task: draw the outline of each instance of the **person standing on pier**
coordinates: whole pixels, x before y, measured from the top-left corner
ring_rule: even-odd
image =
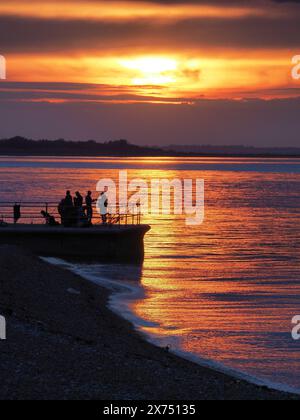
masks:
[[[74,202],[74,206],[77,208],[81,208],[83,205],[83,198],[81,194],[77,191],[75,194]]]
[[[99,201],[99,207],[102,219],[103,226],[107,224],[108,206],[108,198],[106,193],[108,192],[108,187],[105,187],[105,188],[104,192],[101,193]]]
[[[74,223],[74,212],[73,199],[70,191],[66,191],[66,196],[64,200],[64,225],[67,227],[71,227]]]
[[[83,198],[79,191],[78,190],[75,194],[74,203],[74,207],[76,219],[76,225],[79,226],[80,226],[83,221],[85,217],[85,216],[83,208]]]
[[[90,224],[92,223],[93,213],[93,203],[97,201],[97,200],[92,198],[92,192],[90,191],[88,191],[86,198],[85,197],[86,208],[88,223]]]
[[[65,223],[65,199],[62,199],[58,205],[58,212],[60,216],[61,220],[61,223],[64,227]]]
[[[68,191],[67,190],[65,200],[64,199],[65,204],[65,208],[66,207],[72,208],[73,206],[73,199],[70,191]]]

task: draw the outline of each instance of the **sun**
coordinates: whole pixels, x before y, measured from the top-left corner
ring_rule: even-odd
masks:
[[[131,59],[121,60],[120,64],[126,69],[131,71],[132,77],[132,84],[137,85],[163,85],[173,83],[176,81],[176,71],[178,67],[178,63],[175,59],[163,57],[142,57]]]

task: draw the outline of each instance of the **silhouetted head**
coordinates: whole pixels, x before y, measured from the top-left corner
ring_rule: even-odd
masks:
[[[93,194],[91,193],[93,192],[89,191],[87,192],[88,196],[91,196]]]
[[[46,212],[45,211],[41,211],[41,215],[44,217],[46,217]]]
[[[80,196],[80,192],[78,191],[75,193],[76,197],[79,197]]]
[[[70,196],[71,194],[72,193],[68,190],[66,193],[67,196]]]

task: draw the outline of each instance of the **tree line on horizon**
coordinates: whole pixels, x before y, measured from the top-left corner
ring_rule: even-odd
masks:
[[[126,140],[109,141],[104,143],[100,143],[93,140],[83,141],[68,141],[63,139],[53,140],[49,140],[45,139],[37,140],[28,139],[23,137],[12,137],[14,138],[0,140],[0,154],[33,155],[64,155],[79,156],[102,155],[141,156],[153,155],[157,156],[162,154],[162,150],[158,148],[142,147],[131,144]]]
[[[248,146],[236,146],[192,145],[176,145],[156,147],[134,145],[123,139],[101,143],[94,140],[82,141],[69,141],[64,139],[52,140],[44,139],[38,140],[28,139],[24,137],[17,136],[12,138],[0,140],[0,155],[35,155],[58,156],[139,156],[143,157],[152,156],[232,156],[285,156],[300,157],[300,148],[284,147],[286,148],[260,148]]]

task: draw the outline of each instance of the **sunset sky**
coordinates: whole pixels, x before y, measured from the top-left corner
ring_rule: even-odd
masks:
[[[138,144],[246,144],[267,146],[298,145],[300,128],[300,82],[291,78],[292,57],[300,53],[300,1],[270,0],[163,0],[141,1],[83,0],[64,1],[11,0],[0,4],[0,53],[7,59],[7,81],[0,81],[0,137],[19,135],[34,137],[106,140],[124,138]]]

